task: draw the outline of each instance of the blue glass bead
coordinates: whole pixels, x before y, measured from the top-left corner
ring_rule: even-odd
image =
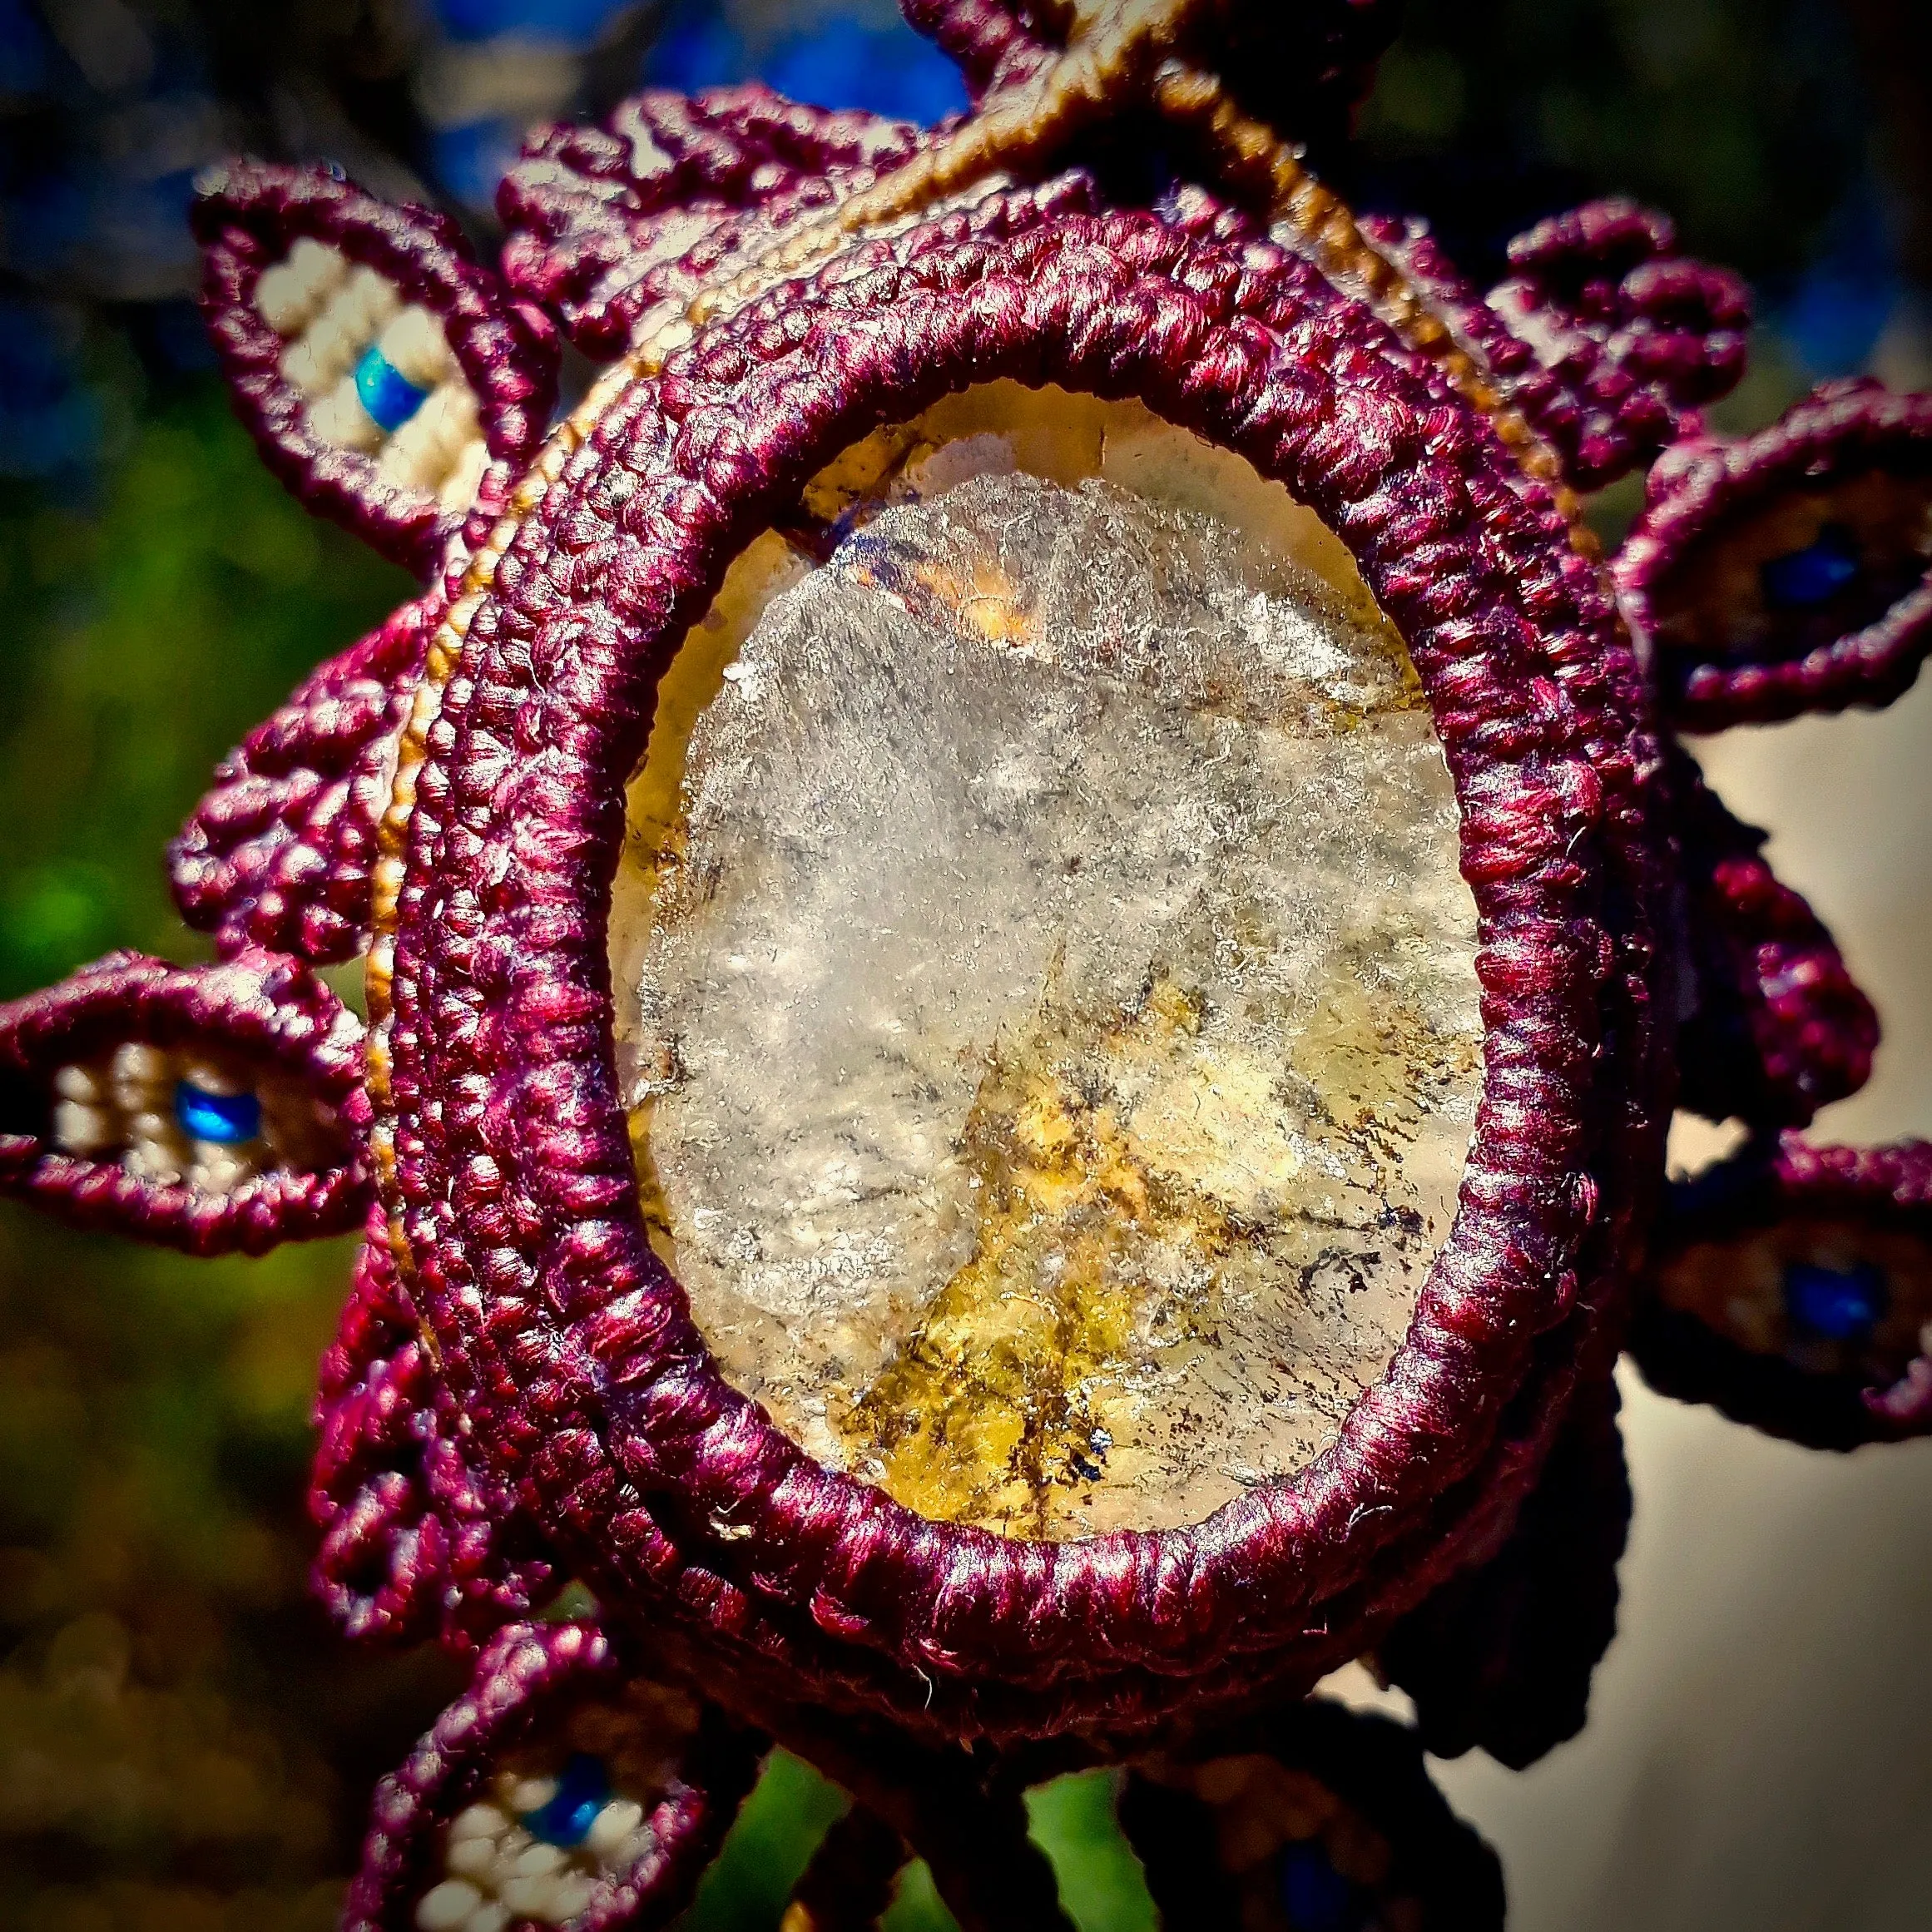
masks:
[[[537,1838],[565,1849],[581,1844],[612,1793],[604,1761],[592,1754],[575,1753],[569,1758],[558,1778],[556,1793],[545,1805],[522,1819],[524,1827]]]
[[[1764,562],[1760,573],[1765,601],[1774,609],[1806,609],[1825,604],[1857,578],[1861,568],[1857,547],[1850,532],[1839,526],[1828,526],[1810,547]]]
[[[387,359],[378,346],[371,345],[356,366],[354,379],[358,396],[368,414],[387,433],[397,429],[419,410],[429,392],[407,379]]]
[[[1835,1341],[1861,1340],[1869,1335],[1885,1313],[1890,1300],[1883,1271],[1866,1263],[1841,1271],[1813,1264],[1794,1262],[1786,1266],[1783,1286],[1787,1310],[1794,1323],[1815,1335]]]
[[[260,1099],[252,1092],[227,1095],[212,1093],[185,1079],[177,1082],[173,1106],[177,1123],[192,1140],[218,1144],[240,1144],[258,1138],[262,1126]]]
[[[1358,1932],[1367,1919],[1367,1896],[1333,1868],[1319,1840],[1290,1843],[1281,1854],[1280,1867],[1280,1900],[1294,1932]]]

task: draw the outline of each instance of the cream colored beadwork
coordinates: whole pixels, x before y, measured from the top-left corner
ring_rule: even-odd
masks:
[[[464,1810],[450,1825],[445,1844],[444,1878],[419,1900],[414,1919],[419,1932],[499,1932],[516,1920],[563,1925],[585,1911],[597,1882],[618,1879],[654,1851],[656,1841],[638,1801],[615,1795],[602,1806],[581,1845],[566,1849],[536,1838],[522,1822],[549,1802],[557,1789],[553,1777],[523,1777],[506,1771],[496,1779],[491,1798]]]
[[[280,363],[283,376],[307,399],[309,427],[324,442],[372,457],[382,479],[397,488],[434,495],[443,509],[463,510],[473,502],[488,458],[476,396],[463,376],[438,318],[421,305],[402,305],[394,285],[372,268],[351,265],[339,251],[306,237],[295,242],[285,260],[264,273],[256,287],[255,306],[263,320],[289,342]],[[356,366],[372,345],[409,382],[428,393],[421,407],[392,432],[385,431],[363,404],[355,381]]]
[[[55,1076],[52,1139],[61,1152],[89,1159],[119,1162],[131,1173],[162,1186],[186,1186],[205,1193],[230,1194],[269,1170],[317,1171],[340,1158],[333,1120],[321,1117],[303,1082],[283,1073],[130,1041],[97,1060],[62,1067]],[[227,1096],[253,1091],[261,1106],[261,1132],[250,1141],[230,1143],[193,1139],[181,1126],[175,1110],[176,1091],[183,1079],[207,1093]]]

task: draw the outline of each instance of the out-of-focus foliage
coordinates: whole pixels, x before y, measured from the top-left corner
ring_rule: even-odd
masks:
[[[1865,364],[1890,327],[1924,328],[1901,259],[1912,224],[1910,182],[1885,176],[1897,145],[1874,108],[1868,82],[1884,33],[1857,35],[1852,17],[1872,0],[1411,0],[1404,33],[1385,61],[1362,124],[1364,187],[1375,198],[1425,209],[1469,266],[1494,274],[1508,237],[1550,210],[1615,187],[1669,211],[1689,249],[1738,268],[1758,284],[1787,354],[1813,375],[1850,373]],[[1915,120],[1925,102],[1895,111]]]
[[[333,1320],[349,1259],[339,1242],[213,1265],[65,1231],[12,1211],[0,1221],[0,1925],[47,1932],[324,1926],[363,1825],[368,1781],[402,1751],[451,1687],[435,1658],[367,1662],[345,1657],[304,1591],[311,1538],[300,1504],[315,1360]],[[190,953],[167,904],[159,854],[214,759],[314,661],[388,608],[404,587],[397,573],[299,511],[262,469],[210,384],[155,397],[111,337],[99,339],[91,390],[114,430],[92,502],[19,481],[0,486],[7,703],[0,785],[0,983],[12,994],[117,943]]]
[[[186,299],[193,270],[181,220],[193,170],[228,146],[338,160],[380,192],[443,199],[486,238],[494,174],[529,119],[605,106],[646,78],[687,87],[755,74],[809,98],[936,118],[964,95],[884,0],[0,0],[0,998],[48,981],[116,944],[194,955],[166,899],[160,854],[225,746],[403,594],[401,577],[285,499],[225,410]],[[349,1257],[339,1243],[210,1265],[78,1236],[0,1211],[0,1932],[265,1932],[329,1925],[374,1782],[454,1687],[437,1658],[359,1658],[331,1637],[302,1588],[312,1542],[300,1506],[315,1365],[341,1295]],[[1728,419],[1762,420],[1808,378],[1896,353],[1913,316],[1888,132],[1860,82],[1885,39],[1856,41],[1836,0],[1419,0],[1367,112],[1352,186],[1385,206],[1423,207],[1480,272],[1516,227],[1586,195],[1626,186],[1675,211],[1690,245],[1757,276],[1769,296],[1754,379]],[[794,1760],[776,1759],[691,1915],[690,1932],[764,1932],[843,1797]],[[1109,1781],[1087,1777],[1036,1793],[1032,1814],[1083,1932],[1147,1932],[1147,1895],[1112,1820]],[[949,1923],[916,1871],[894,1909],[894,1932]],[[1845,0],[1870,27],[1890,0]]]
[[[7,615],[8,719],[3,726],[4,845],[0,846],[0,998],[28,989],[116,944],[180,953],[186,942],[167,896],[160,855],[217,758],[319,658],[340,648],[409,592],[409,580],[349,537],[303,513],[270,478],[211,383],[195,382],[157,406],[142,407],[134,370],[105,369],[92,393],[117,418],[116,447],[94,501],[73,502],[15,483],[0,524],[0,595]]]
[[[1519,220],[1526,201],[1615,184],[1672,212],[1688,244],[1757,278],[1797,274],[1812,258],[1848,192],[1864,185],[1869,130],[1854,47],[1840,8],[1823,0],[1411,0],[1404,34],[1385,62],[1361,133],[1378,155],[1433,173],[1449,156],[1456,173],[1488,186],[1494,209],[1483,225]]]

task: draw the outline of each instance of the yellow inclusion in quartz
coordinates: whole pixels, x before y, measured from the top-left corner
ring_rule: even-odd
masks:
[[[1177,1356],[1220,1346],[1226,1281],[1256,1265],[1306,1276],[1319,1267],[1330,1220],[1326,1162],[1310,1162],[1308,1151],[1345,1162],[1362,1186],[1383,1186],[1420,1124],[1419,1092],[1399,1073],[1436,1047],[1416,1018],[1348,978],[1335,982],[1296,1059],[1296,1077],[1327,1097],[1315,1146],[1284,1132],[1271,1096],[1280,1073],[1240,1053],[1202,1055],[1200,998],[1172,979],[1156,983],[1139,1012],[1104,1026],[1063,1006],[1050,987],[1037,1023],[1014,1047],[996,1046],[962,1135],[977,1211],[973,1255],[933,1299],[897,1356],[839,1420],[855,1456],[894,1498],[924,1514],[1036,1538],[1073,1534],[1102,1476],[1132,1481],[1139,1463],[1137,1321],[1148,1273],[1178,1271],[1208,1285],[1206,1293],[1176,1302],[1161,1345],[1172,1376]],[[1444,1083],[1475,1071],[1468,1051],[1439,1074]]]
[[[1393,1351],[1450,1215],[1480,1074],[1472,907],[1457,873],[1454,795],[1409,657],[1331,532],[1246,465],[1130,406],[993,384],[849,450],[804,493],[833,561],[821,569],[771,535],[743,557],[665,679],[614,892],[611,941],[617,1039],[646,1219],[722,1370],[808,1450],[929,1515],[1036,1538],[1182,1523],[1318,1454]]]

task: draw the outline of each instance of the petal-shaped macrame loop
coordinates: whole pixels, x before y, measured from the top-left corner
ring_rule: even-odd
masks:
[[[471,1687],[444,1712],[403,1766],[379,1786],[362,1860],[343,1913],[344,1932],[503,1932],[508,1926],[568,1925],[573,1932],[629,1932],[663,1924],[686,1903],[755,1777],[760,1742],[683,1692],[636,1676],[619,1645],[594,1623],[512,1625],[482,1653]]]
[[[169,869],[177,904],[189,925],[212,933],[224,954],[254,944],[320,963],[351,959],[367,944],[378,827],[388,804],[398,742],[429,638],[444,606],[440,595],[405,603],[376,631],[318,669],[218,766],[212,785],[169,850]]]
[[[1218,1932],[1244,1925],[1399,1925],[1415,1932],[1502,1932],[1505,1898],[1497,1855],[1451,1810],[1427,1774],[1420,1736],[1409,1727],[1316,1698],[1220,1739],[1202,1753],[1147,1761],[1131,1773],[1120,1795],[1120,1823],[1141,1859],[1166,1932]]]
[[[1845,1449],[1865,1443],[1932,1433],[1932,1145],[1914,1139],[1875,1148],[1816,1147],[1788,1134],[1773,1146],[1755,1147],[1671,1190],[1649,1278],[1639,1298],[1627,1345],[1647,1381],[1667,1395],[1710,1404],[1738,1421],[1812,1447]]]
[[[1626,201],[1610,199],[1549,220],[1510,244],[1513,275],[1484,297],[1460,275],[1422,222],[1383,216],[1365,219],[1364,231],[1400,265],[1556,453],[1573,488],[1594,490],[1651,460],[1675,439],[1702,430],[1696,407],[1727,392],[1744,372],[1750,291],[1733,274],[1676,254],[1674,231],[1667,219]]]
[[[1663,710],[1682,728],[1701,731],[1891,701],[1913,682],[1932,641],[1932,395],[1895,395],[1868,381],[1825,385],[1761,433],[1736,441],[1689,443],[1653,472],[1647,508],[1614,562],[1619,598],[1633,632],[1652,658]]]
[[[1612,1381],[1605,1377],[1581,1387],[1536,1488],[1524,1502],[1509,1538],[1489,1560],[1453,1579],[1394,1627],[1378,1649],[1382,1668],[1414,1699],[1424,1747],[1437,1756],[1456,1756],[1479,1745],[1510,1768],[1523,1769],[1583,1730],[1592,1677],[1615,1632],[1618,1597],[1617,1568],[1626,1540],[1632,1503]]]
[[[475,1456],[461,1416],[422,1339],[414,1309],[395,1269],[380,1211],[373,1216],[336,1338],[324,1359],[315,1418],[320,1437],[311,1470],[309,1508],[323,1538],[310,1579],[316,1594],[349,1638],[401,1642],[434,1634],[453,1649],[468,1650],[512,1620],[528,1616],[557,1586],[557,1566],[533,1523]]]
[[[927,137],[917,126],[854,110],[828,111],[792,102],[755,82],[687,97],[653,89],[622,103],[602,124],[553,126],[534,135],[498,191],[498,209],[509,232],[501,257],[512,287],[558,316],[575,346],[599,359],[620,354],[639,320],[666,302],[681,305],[755,261],[787,228],[824,213],[917,151]]]
[[[262,1251],[284,1241],[343,1232],[361,1221],[372,1196],[362,1151],[369,1116],[361,1084],[362,1023],[299,961],[251,949],[223,964],[180,968],[131,953],[111,954],[52,988],[0,1008],[0,1187],[85,1226],[111,1230],[203,1254]]]
[[[329,170],[230,161],[204,176],[191,216],[205,257],[201,304],[237,409],[275,471],[297,497],[412,568],[428,572],[481,498],[499,493],[537,448],[556,399],[559,346],[547,317],[513,297],[446,217],[419,206],[384,204]]]
[[[1005,0],[900,0],[900,11],[911,26],[936,42],[960,67],[975,101],[989,92],[1028,78],[1051,59],[1056,49],[1023,10]]]
[[[1777,879],[1762,852],[1766,835],[1736,820],[1705,784],[1692,761],[1680,751],[1673,759],[1672,785],[1684,893],[1685,944],[1695,1003],[1679,1030],[1680,1105],[1717,1122],[1736,1118],[1760,1129],[1807,1125],[1821,1107],[1858,1091],[1869,1077],[1880,1034],[1879,1016],[1853,979],[1831,935],[1801,896]]]

